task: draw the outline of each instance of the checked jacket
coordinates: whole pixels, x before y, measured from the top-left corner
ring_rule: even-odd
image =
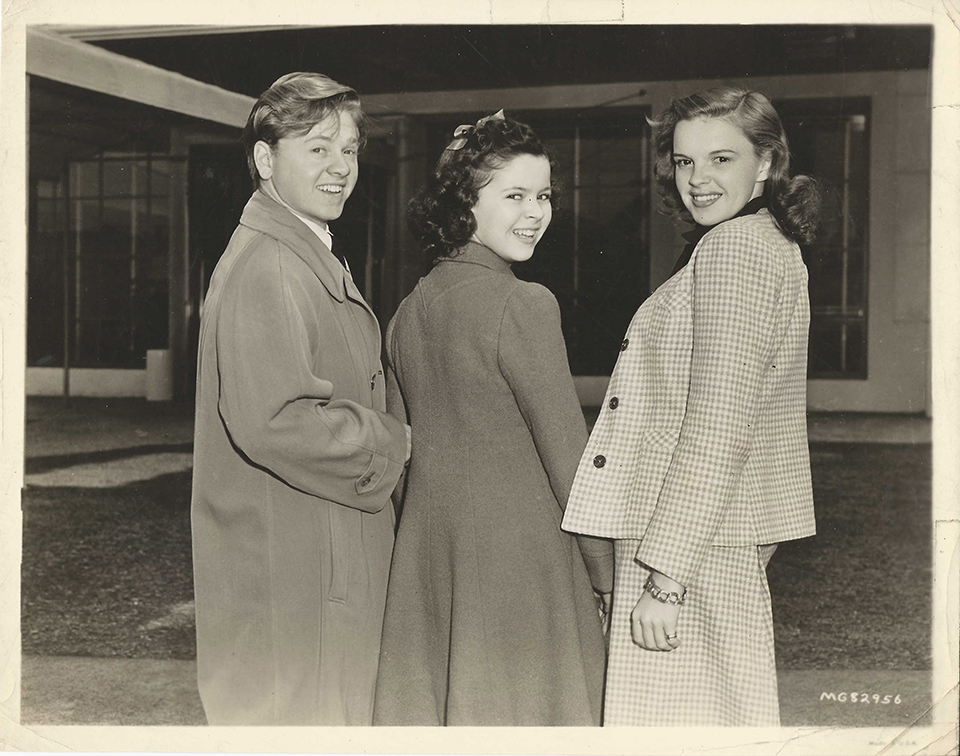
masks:
[[[768,210],[733,219],[712,228],[700,241],[688,263],[644,302],[630,323],[602,410],[581,460],[563,521],[564,530],[617,539],[639,539],[637,561],[686,585],[692,581],[709,547],[761,545],[810,536],[815,528],[806,425],[806,377],[809,306],[806,269],[798,246],[782,234]]]

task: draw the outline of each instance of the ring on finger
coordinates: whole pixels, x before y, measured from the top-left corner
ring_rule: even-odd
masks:
[[[670,634],[666,635],[666,639],[669,641],[670,640],[676,640],[678,636],[676,635],[678,634],[668,635]]]

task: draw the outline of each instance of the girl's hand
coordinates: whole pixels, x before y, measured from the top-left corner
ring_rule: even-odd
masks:
[[[677,634],[677,625],[680,608],[678,604],[663,603],[654,598],[645,590],[631,613],[631,629],[634,643],[647,650],[656,651],[671,651],[681,645]],[[683,594],[684,586],[654,571],[652,575],[654,583],[663,591]]]

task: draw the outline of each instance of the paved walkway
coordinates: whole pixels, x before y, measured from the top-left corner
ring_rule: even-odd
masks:
[[[932,434],[931,419],[920,415],[889,415],[866,413],[814,413],[808,416],[808,437],[811,442],[901,443],[931,443]]]
[[[26,725],[178,725],[185,726],[206,725],[196,686],[196,662],[135,659],[109,659],[62,657],[24,657],[22,663],[21,722]],[[783,726],[819,726],[864,727],[921,725],[930,700],[931,679],[929,671],[902,672],[841,670],[835,671],[786,671],[779,672],[781,718]]]

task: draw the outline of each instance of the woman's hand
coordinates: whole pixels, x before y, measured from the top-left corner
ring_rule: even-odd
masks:
[[[681,645],[677,635],[677,627],[680,605],[662,602],[655,599],[645,590],[631,613],[631,629],[634,643],[647,650],[656,651],[670,651]],[[682,596],[685,588],[675,581],[657,572],[650,575],[657,587],[666,592],[675,592]]]

